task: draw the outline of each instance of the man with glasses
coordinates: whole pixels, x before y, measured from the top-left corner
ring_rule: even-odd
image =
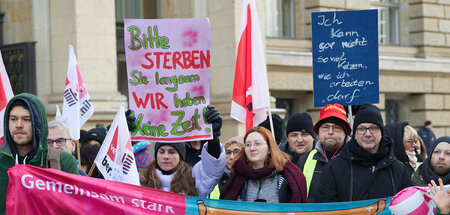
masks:
[[[50,121],[48,124],[49,132],[47,140],[48,146],[51,147],[64,151],[70,154],[73,154],[75,150],[76,146],[76,141],[71,138],[71,132],[70,128],[62,121],[57,119]]]
[[[297,164],[305,176],[307,184],[307,194],[308,202],[314,203],[319,194],[317,189],[321,186],[320,179],[326,164],[339,154],[343,149],[344,143],[348,141],[347,135],[351,134],[351,128],[346,117],[346,112],[342,105],[338,104],[329,104],[322,108],[320,112],[320,118],[314,126],[314,130],[317,135],[318,139],[314,149],[301,158],[300,159]]]
[[[71,132],[71,130],[63,121],[56,119],[51,121],[48,124],[49,132],[47,140],[48,147],[51,147],[68,153],[74,155],[74,154],[76,147],[76,140],[72,139]],[[84,176],[88,175],[80,169],[78,167],[78,174]]]
[[[48,134],[47,119],[45,108],[41,101],[34,95],[26,93],[22,93],[13,97],[8,103],[5,109],[4,126],[4,140],[0,150],[0,214],[5,214],[6,206],[6,193],[8,186],[9,179],[7,174],[7,170],[17,164],[26,164],[48,169],[49,163],[47,157],[49,153],[48,144],[46,143]],[[69,173],[78,174],[78,171],[75,158],[71,155],[62,151],[58,157],[60,169]]]
[[[226,168],[224,169],[224,173],[218,184],[216,185],[214,189],[211,193],[209,197],[209,198],[214,199],[219,199],[220,195],[220,191],[225,183],[229,178],[231,175],[231,169],[233,162],[235,156],[244,148],[243,137],[238,136],[228,139],[224,146],[226,155]]]
[[[360,106],[359,110],[356,114],[353,127],[353,138],[347,143],[343,151],[336,157],[328,163],[321,178],[321,184],[318,201],[323,202],[352,201],[382,198],[394,195],[401,190],[411,185],[411,179],[406,166],[395,158],[394,153],[392,140],[384,136],[384,126],[382,117],[379,109],[376,106],[366,103]]]

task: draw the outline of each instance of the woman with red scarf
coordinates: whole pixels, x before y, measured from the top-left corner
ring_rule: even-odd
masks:
[[[224,186],[221,191],[221,199],[232,200],[237,200],[255,202],[284,203],[302,203],[306,202],[306,181],[302,172],[295,164],[290,161],[290,157],[279,149],[270,131],[262,127],[256,127],[248,130],[244,137],[244,149],[239,152],[234,159],[231,170],[232,174]]]

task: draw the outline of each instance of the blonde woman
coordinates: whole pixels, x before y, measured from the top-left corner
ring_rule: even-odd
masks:
[[[413,174],[416,167],[417,157],[416,159],[414,150],[417,144],[417,133],[412,133],[416,131],[406,122],[399,122],[387,124],[385,127],[385,136],[391,138],[394,144],[394,153],[396,158],[403,163],[404,163],[408,170],[411,175]]]

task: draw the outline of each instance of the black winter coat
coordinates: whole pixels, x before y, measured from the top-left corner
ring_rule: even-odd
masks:
[[[377,159],[367,156],[363,156],[366,152],[359,146],[355,139],[350,140],[347,145],[341,153],[327,164],[321,178],[321,186],[319,189],[319,196],[316,201],[319,202],[333,202],[352,201],[382,198],[392,196],[401,190],[411,185],[411,176],[406,166],[395,158],[391,139],[386,137],[382,137],[379,149],[377,153],[372,155],[376,155]]]

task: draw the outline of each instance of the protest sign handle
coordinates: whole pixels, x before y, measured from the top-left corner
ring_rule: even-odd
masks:
[[[78,165],[79,169],[81,169],[81,160],[80,149],[80,145],[79,140],[76,141],[77,147],[77,151]]]
[[[275,139],[275,129],[274,131],[272,116],[270,106],[268,110],[269,117],[270,127],[272,132],[271,132],[274,139]]]
[[[91,166],[91,167],[88,173],[88,177],[91,177],[92,174],[94,169],[95,169],[96,166],[95,161]]]
[[[347,107],[349,108],[348,121],[350,125],[351,128],[353,128],[353,121],[352,110],[352,106],[350,105]]]

